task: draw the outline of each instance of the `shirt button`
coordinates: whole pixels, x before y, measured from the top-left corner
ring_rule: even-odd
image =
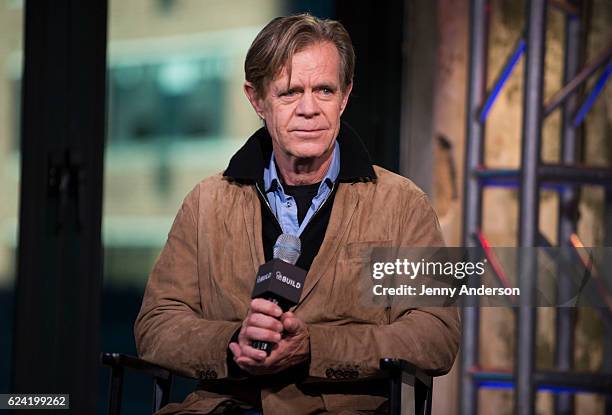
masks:
[[[286,205],[289,209],[291,206],[291,202],[287,202]]]

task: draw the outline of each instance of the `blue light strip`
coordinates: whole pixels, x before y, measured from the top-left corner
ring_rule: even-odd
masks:
[[[582,123],[588,112],[594,103],[598,96],[602,91],[605,85],[608,78],[612,72],[612,63],[609,63],[599,77],[594,88],[579,110],[573,121],[574,127],[578,127]]]
[[[537,387],[537,391],[544,392],[549,392],[554,394],[565,393],[594,393],[580,388],[564,387],[559,387],[547,385],[541,385]],[[479,388],[494,389],[514,389],[514,383],[509,381],[477,381]]]
[[[510,382],[496,381],[480,381],[482,382],[478,382],[480,388],[495,389],[514,389],[514,384]]]
[[[510,59],[505,66],[504,69],[488,97],[480,113],[480,122],[485,122],[489,112],[505,83],[511,74],[519,59],[524,52],[526,47],[526,43],[524,39],[520,39],[515,50]]]

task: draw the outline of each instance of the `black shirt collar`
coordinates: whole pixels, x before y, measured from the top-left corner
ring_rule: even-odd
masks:
[[[268,165],[272,151],[271,138],[266,128],[262,127],[253,134],[231,159],[228,166],[222,175],[236,181],[247,183],[263,183],[263,169]],[[343,122],[337,139],[340,145],[340,169],[337,181],[344,182],[368,181],[377,179],[372,165],[370,157],[363,143],[354,130],[347,124]]]

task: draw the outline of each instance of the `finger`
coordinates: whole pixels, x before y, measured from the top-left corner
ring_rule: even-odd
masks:
[[[267,360],[265,362],[261,361],[257,361],[245,356],[241,356],[236,362],[240,367],[249,372],[253,374],[266,374],[273,373],[277,371],[277,367],[272,363]]]
[[[278,318],[282,315],[282,311],[280,307],[272,302],[261,298],[256,299],[252,300],[250,306],[251,312],[258,313],[266,314],[276,318]]]
[[[291,311],[288,311],[282,314],[281,319],[282,320],[286,318],[295,318],[295,314]]]
[[[253,375],[262,375],[271,373],[271,369],[259,362],[253,361],[252,359],[242,356],[236,363],[241,369]]]
[[[235,359],[235,362],[239,368],[253,375],[261,374],[261,364],[257,362],[250,358],[244,356],[240,356],[242,357]]]
[[[260,367],[260,363],[257,361],[249,357],[243,356],[240,357],[235,359],[236,364],[243,369],[252,369]]]
[[[247,326],[252,326],[267,329],[272,331],[279,332],[279,333],[283,331],[283,324],[277,319],[268,315],[259,313],[255,313],[250,315],[247,319]]]
[[[235,342],[231,342],[229,345],[229,347],[234,356],[234,358],[238,358],[242,355],[241,348],[239,344]]]
[[[278,332],[253,326],[249,326],[244,330],[247,341],[251,342],[256,340],[274,343],[278,343],[281,339],[281,334]]]
[[[237,360],[245,358],[249,358],[257,363],[261,363],[266,359],[267,355],[265,351],[257,349],[249,345],[245,345],[241,350],[242,354]]]

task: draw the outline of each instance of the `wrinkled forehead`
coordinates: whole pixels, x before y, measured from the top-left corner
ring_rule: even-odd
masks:
[[[271,86],[283,87],[289,87],[292,83],[301,81],[301,77],[305,77],[312,81],[323,82],[337,87],[341,87],[342,71],[342,67],[339,52],[334,44],[330,42],[314,42],[299,49],[292,55],[288,56],[283,65],[282,64],[273,77],[267,80],[264,85],[264,90],[268,91]]]

